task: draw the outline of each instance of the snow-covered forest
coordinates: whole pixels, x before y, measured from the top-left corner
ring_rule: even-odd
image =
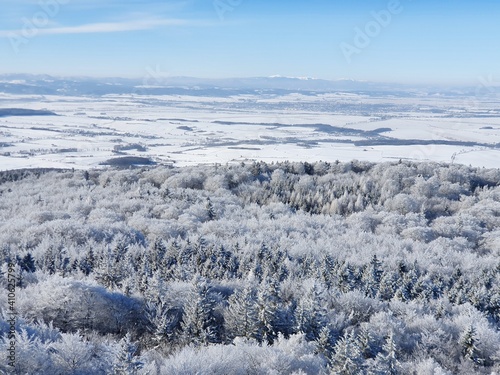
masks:
[[[0,351],[3,359],[10,348],[7,293],[8,264],[16,264],[16,360],[14,369],[1,359],[0,372],[11,374],[309,374],[492,374],[500,371],[500,171],[445,164],[402,162],[378,164],[354,161],[349,163],[262,163],[79,171],[41,170],[2,172],[0,176],[0,245],[2,283],[0,333]]]

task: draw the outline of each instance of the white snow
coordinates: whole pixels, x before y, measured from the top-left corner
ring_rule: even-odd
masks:
[[[448,97],[380,97],[349,93],[266,95],[234,95],[229,97],[112,95],[96,97],[44,96],[34,95],[0,94],[0,108],[48,109],[59,116],[0,117],[0,170],[40,167],[75,168],[94,168],[107,159],[128,155],[148,157],[159,163],[182,165],[235,162],[254,160],[275,161],[348,161],[354,159],[374,161],[385,161],[398,159],[425,160],[461,163],[481,167],[497,167],[500,154],[500,115],[497,102],[491,100],[483,103],[462,98]],[[138,150],[129,145],[142,145],[147,151]],[[115,147],[127,147],[119,153],[115,152]],[[377,140],[374,144],[356,142]]]

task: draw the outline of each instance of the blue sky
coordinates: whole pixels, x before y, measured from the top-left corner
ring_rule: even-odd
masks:
[[[214,78],[282,75],[334,79],[345,78],[383,82],[460,84],[476,82],[478,77],[493,76],[500,81],[500,1],[429,0],[349,1],[334,0],[286,1],[256,0],[124,0],[0,0],[0,73],[40,73],[64,76],[103,76],[144,77],[152,69],[164,75]]]

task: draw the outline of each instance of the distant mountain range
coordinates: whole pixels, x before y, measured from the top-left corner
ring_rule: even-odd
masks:
[[[57,95],[98,96],[110,94],[165,95],[229,96],[234,95],[267,93],[272,94],[301,93],[306,95],[311,94],[333,92],[354,92],[358,93],[409,96],[425,94],[432,95],[491,95],[500,93],[500,87],[493,88],[469,87],[437,87],[381,83],[351,80],[327,80],[311,78],[302,78],[277,76],[267,77],[212,79],[189,77],[170,77],[162,76],[151,71],[150,75],[140,79],[72,77],[57,77],[46,75],[8,74],[0,75],[0,93],[35,95]]]

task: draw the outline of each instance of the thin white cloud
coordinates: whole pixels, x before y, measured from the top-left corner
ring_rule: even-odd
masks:
[[[95,23],[76,26],[58,27],[38,28],[35,35],[52,35],[75,34],[102,33],[111,33],[131,31],[149,30],[165,26],[175,26],[194,25],[194,23],[186,20],[178,19],[154,19],[150,20],[146,20],[122,22],[117,22]],[[0,37],[8,37],[14,34],[22,35],[24,30],[0,30]]]

